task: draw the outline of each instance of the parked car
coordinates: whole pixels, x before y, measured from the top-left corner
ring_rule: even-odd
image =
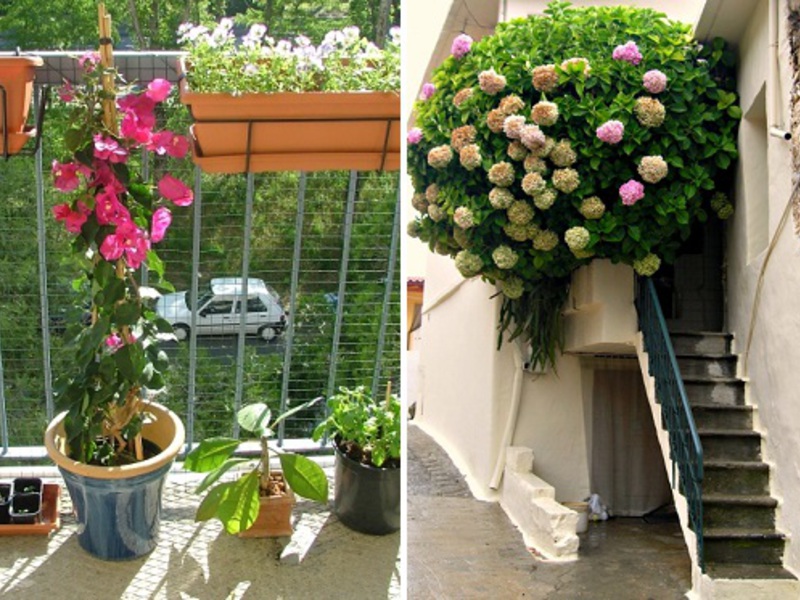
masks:
[[[196,321],[197,335],[234,335],[239,333],[241,320],[244,279],[236,277],[212,278],[207,289],[198,299]],[[287,317],[276,292],[261,279],[249,278],[248,282],[246,334],[256,334],[268,342],[284,331]],[[155,304],[158,314],[173,325],[176,338],[180,341],[189,339],[192,310],[191,296],[189,291],[163,295]]]

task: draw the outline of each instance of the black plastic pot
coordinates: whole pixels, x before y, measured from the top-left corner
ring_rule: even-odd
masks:
[[[378,468],[361,464],[348,458],[334,443],[336,453],[334,510],[339,519],[348,527],[359,532],[375,535],[383,535],[396,531],[400,528],[401,468]]]
[[[11,491],[12,487],[11,484],[3,483],[0,486],[0,524],[8,524],[10,521],[10,515],[9,511],[11,502]]]
[[[14,495],[33,493],[42,495],[42,480],[39,478],[20,478],[22,477],[13,479]]]
[[[10,513],[11,521],[16,524],[34,524],[41,510],[41,494],[37,493],[29,493],[17,494],[15,493],[12,498]]]

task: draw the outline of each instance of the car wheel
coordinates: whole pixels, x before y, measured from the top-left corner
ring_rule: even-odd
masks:
[[[270,341],[274,339],[277,334],[275,328],[270,326],[262,326],[258,331],[258,335],[265,341]]]
[[[180,324],[173,326],[175,338],[180,342],[188,340],[190,336],[190,330],[188,326]]]

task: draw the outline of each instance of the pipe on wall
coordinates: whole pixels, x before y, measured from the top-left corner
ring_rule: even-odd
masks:
[[[522,382],[524,370],[523,354],[520,340],[517,340],[513,347],[513,355],[515,371],[511,395],[511,404],[499,446],[498,455],[489,486],[492,490],[498,490],[505,466],[506,452],[507,448],[511,445],[518,418],[520,402],[521,402]]]

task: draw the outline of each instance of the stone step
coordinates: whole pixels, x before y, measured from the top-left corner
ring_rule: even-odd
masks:
[[[753,426],[753,409],[749,406],[733,406],[721,405],[712,403],[706,404],[695,403],[691,407],[696,426],[699,428],[709,429],[752,430]]]
[[[689,377],[683,376],[683,382],[690,404],[713,404],[733,406],[744,406],[744,382],[734,377],[724,378],[702,377]]]
[[[795,580],[795,576],[780,565],[721,563],[706,562],[706,575],[714,579],[737,579],[770,580],[784,579]]]
[[[765,530],[775,530],[775,510],[778,501],[768,495],[752,496],[713,494],[706,494],[704,489],[703,498],[703,523],[704,529],[741,527]]]
[[[700,377],[721,377],[732,378],[736,376],[736,367],[738,358],[736,355],[724,354],[688,355],[682,355],[676,354],[679,369],[683,378]]]
[[[670,336],[675,354],[729,354],[732,338],[732,334],[720,332],[679,332],[670,332]]]
[[[761,458],[761,437],[759,433],[752,431],[720,430],[698,429],[703,451],[704,460],[739,461],[750,461],[759,462]]]
[[[784,536],[772,529],[726,528],[709,528],[704,530],[704,554],[706,562],[715,563],[762,564],[781,565],[784,552]]]
[[[703,491],[704,495],[709,494],[740,495],[757,495],[768,494],[770,477],[769,467],[766,463],[754,461],[711,460],[707,458],[704,461],[704,470]]]

